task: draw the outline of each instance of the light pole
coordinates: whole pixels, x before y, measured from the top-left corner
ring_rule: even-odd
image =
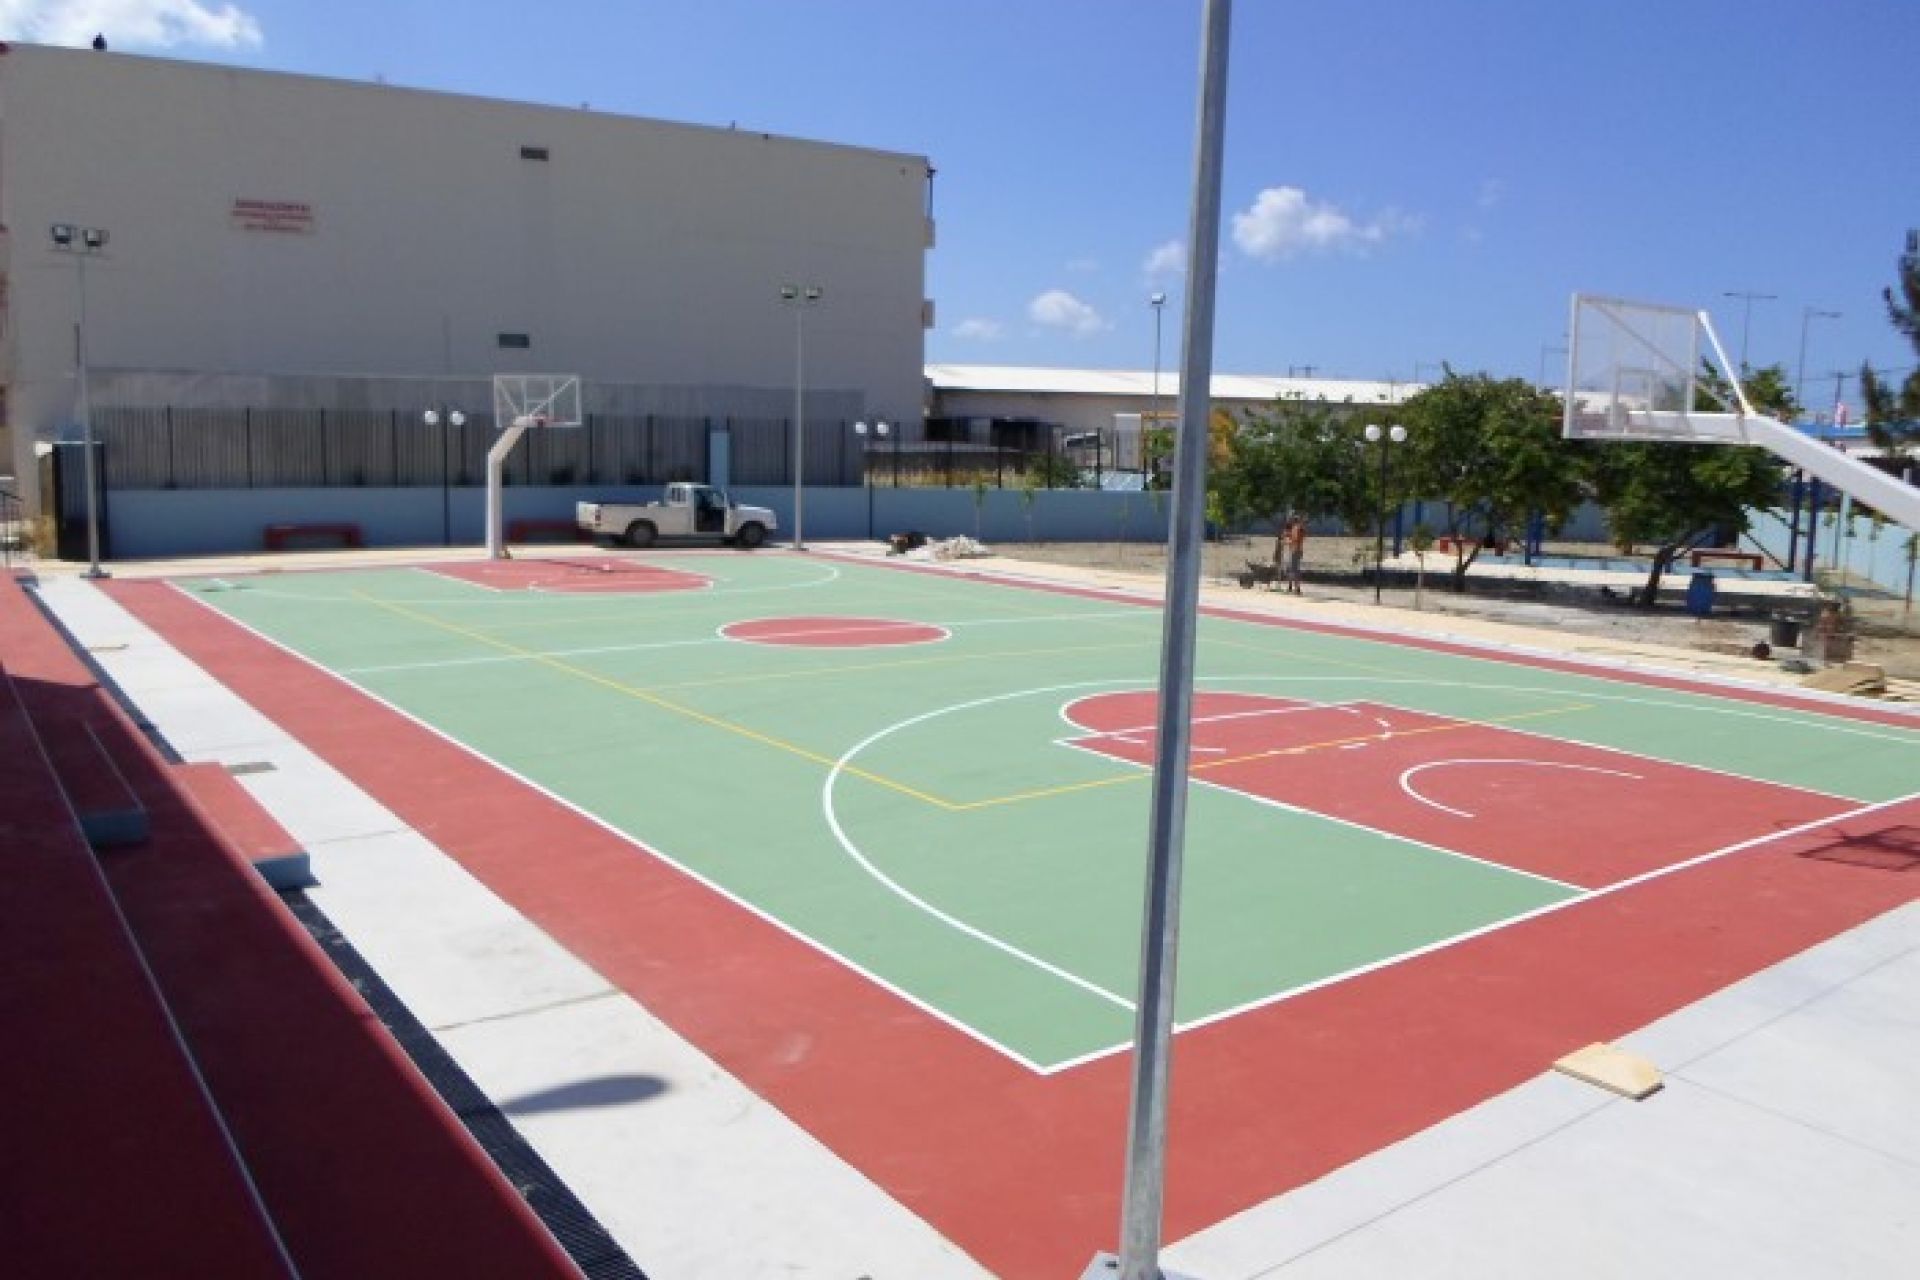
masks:
[[[1150,297],[1149,302],[1154,314],[1155,331],[1154,358],[1151,399],[1151,416],[1153,428],[1157,429],[1160,413],[1160,376],[1162,319],[1167,296],[1164,292],[1154,292]],[[1143,477],[1143,482],[1148,488],[1152,488],[1152,477]],[[1145,460],[1145,436],[1143,432],[1142,453],[1143,465]],[[1097,460],[1095,469],[1098,475],[1099,469]]]
[[[1812,320],[1818,318],[1841,319],[1841,312],[1820,309],[1807,305],[1803,311],[1795,389],[1795,398],[1796,406],[1800,411],[1805,412],[1804,393],[1805,369],[1809,327]]]
[[[423,420],[429,427],[440,426],[442,454],[443,545],[451,547],[449,437],[451,428],[464,427],[466,420],[464,413],[458,409],[445,404],[425,410]]]
[[[795,372],[793,466],[794,550],[804,552],[803,521],[804,473],[804,374],[805,370],[804,319],[807,310],[819,303],[824,291],[819,285],[786,284],[780,287],[779,296],[782,304],[792,309],[795,316]]]
[[[875,536],[874,505],[872,474],[869,458],[870,444],[868,438],[870,430],[874,440],[885,441],[890,433],[890,424],[881,419],[870,425],[864,421],[857,421],[854,425],[854,431],[862,440],[862,468],[868,499],[868,508],[867,535],[870,542]]]
[[[1381,603],[1382,581],[1384,566],[1385,536],[1390,445],[1405,442],[1408,430],[1399,424],[1384,428],[1376,424],[1367,424],[1364,430],[1365,439],[1370,443],[1380,443],[1380,489],[1377,507],[1375,594],[1376,605]]]
[[[1750,324],[1752,304],[1755,300],[1766,301],[1777,300],[1777,295],[1773,295],[1747,291],[1725,291],[1723,297],[1744,299],[1744,306],[1740,362],[1740,367],[1735,376],[1744,380],[1747,369],[1748,335]]]
[[[1547,360],[1549,355],[1556,354],[1564,356],[1568,354],[1568,348],[1563,345],[1542,344],[1540,351],[1540,359],[1536,385],[1544,390],[1547,386],[1546,377]]]
[[[86,342],[86,263],[89,258],[103,255],[110,234],[104,229],[56,223],[49,229],[54,251],[72,255],[76,268],[78,306],[75,330],[75,352],[77,387],[76,409],[83,435],[89,565],[85,577],[96,579],[107,577],[101,567],[99,553],[99,493],[95,441],[90,406],[89,370]]]
[[[1841,318],[1840,312],[1804,306],[1795,387],[1795,405],[1798,412],[1804,414],[1807,410],[1804,399],[1804,385],[1808,332],[1811,320],[1817,318]],[[1790,539],[1788,562],[1789,572],[1796,566],[1798,556],[1803,475],[1797,468],[1794,474],[1792,515],[1789,524]],[[1814,539],[1817,514],[1810,518],[1808,542],[1810,555]]]

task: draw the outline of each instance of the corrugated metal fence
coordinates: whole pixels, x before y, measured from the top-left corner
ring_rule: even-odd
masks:
[[[466,486],[484,483],[486,452],[496,436],[491,415],[468,415],[464,426],[428,425],[416,414],[397,410],[102,408],[95,413],[95,431],[112,460],[112,489],[200,489]],[[589,414],[581,428],[530,431],[507,463],[508,483],[534,485],[643,484],[709,479],[709,437],[718,430],[731,433],[731,483],[745,485],[787,484],[793,481],[793,435],[788,421]],[[860,484],[862,459],[848,423],[808,423],[805,440],[805,483],[813,485]]]

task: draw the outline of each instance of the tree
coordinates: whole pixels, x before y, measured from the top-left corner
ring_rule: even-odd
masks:
[[[1920,443],[1920,362],[1915,365],[1897,389],[1877,375],[1869,362],[1862,365],[1861,382],[1867,409],[1865,425],[1870,441],[1893,456],[1904,457]],[[1898,301],[1892,286],[1882,291],[1893,328],[1905,336],[1920,359],[1920,231],[1908,231],[1906,249],[1898,264]]]
[[[1656,550],[1648,578],[1634,598],[1641,607],[1653,607],[1663,575],[1678,556],[1700,544],[1715,530],[1737,533],[1746,529],[1750,511],[1777,508],[1781,496],[1781,470],[1778,461],[1764,449],[1742,446],[1656,442],[1612,442],[1596,445],[1590,467],[1597,499],[1606,510],[1614,537],[1623,543],[1654,543]]]
[[[1281,524],[1290,511],[1313,517],[1337,516],[1352,524],[1364,524],[1371,509],[1367,476],[1358,444],[1360,427],[1325,403],[1289,398],[1244,416],[1235,432],[1225,438],[1226,458],[1209,472],[1209,488],[1219,509],[1235,520],[1260,516]],[[1275,563],[1282,558],[1276,541]]]
[[[1522,528],[1535,512],[1557,529],[1584,497],[1584,447],[1561,436],[1559,400],[1520,379],[1496,380],[1485,374],[1461,375],[1448,368],[1442,381],[1416,394],[1401,407],[1399,418],[1408,428],[1408,441],[1395,449],[1396,493],[1415,494],[1444,503],[1443,531],[1455,548],[1451,587],[1463,592],[1466,574],[1485,542]]]

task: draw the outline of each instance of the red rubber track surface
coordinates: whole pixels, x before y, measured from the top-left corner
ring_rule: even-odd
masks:
[[[106,587],[116,599],[441,847],[493,890],[988,1267],[1004,1278],[1072,1276],[1117,1236],[1130,1059],[1119,1053],[1052,1076],[1035,1075],[882,990],[479,759],[163,584],[120,581]],[[1621,1035],[1915,897],[1920,879],[1873,867],[1875,851],[1920,840],[1920,801],[1907,801],[1643,884],[1181,1035],[1174,1059],[1165,1231],[1174,1240],[1338,1168],[1535,1076],[1572,1048]],[[1806,709],[1791,697],[1717,690],[1675,678],[1639,677],[1638,682]],[[1592,673],[1593,667],[1500,655],[1504,660]],[[1423,647],[1490,657],[1466,646],[1427,641]],[[1064,591],[1108,601],[1111,592]],[[1850,719],[1883,719],[1868,707]]]
[[[564,594],[634,594],[702,590],[711,586],[711,580],[701,575],[612,557],[581,556],[577,557],[425,564],[417,567],[456,580],[500,591],[533,591]]]

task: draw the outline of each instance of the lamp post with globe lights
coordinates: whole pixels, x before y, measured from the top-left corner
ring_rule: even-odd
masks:
[[[868,498],[867,536],[871,541],[875,535],[873,480],[870,461],[870,452],[874,442],[885,442],[892,429],[890,424],[883,420],[877,420],[871,424],[865,421],[856,421],[853,429],[862,442],[862,471]]]
[[[1384,562],[1386,515],[1388,500],[1389,460],[1391,445],[1403,443],[1407,438],[1407,429],[1402,425],[1396,424],[1384,428],[1377,424],[1366,424],[1364,431],[1365,439],[1370,443],[1380,443],[1380,484],[1377,508],[1375,583],[1375,603],[1381,603]]]
[[[449,438],[451,428],[464,427],[467,418],[461,410],[445,405],[426,409],[422,416],[424,423],[430,427],[439,426],[441,435],[442,455],[443,545],[451,546]]]

